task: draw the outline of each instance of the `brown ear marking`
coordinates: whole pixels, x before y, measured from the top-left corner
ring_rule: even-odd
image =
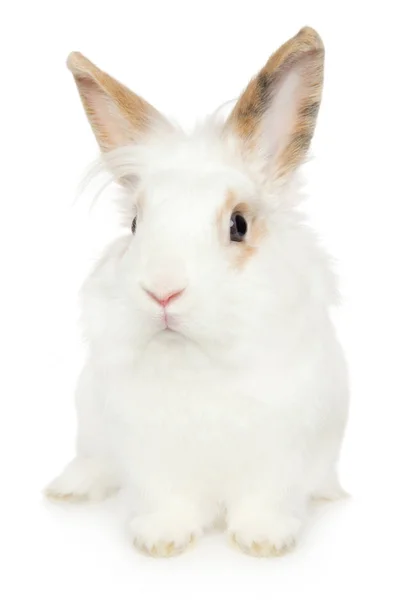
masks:
[[[298,100],[297,111],[287,142],[276,159],[277,163],[276,167],[279,177],[298,165],[305,156],[311,141],[320,104],[323,84],[324,48],[321,38],[313,28],[305,27],[292,38],[285,43],[271,56],[266,64],[255,78],[251,80],[233,110],[227,122],[227,126],[235,131],[249,146],[254,144],[258,126],[263,116],[271,105],[279,86],[286,74],[295,69],[303,76],[303,88]]]
[[[156,109],[142,98],[131,91],[125,86],[100,69],[79,52],[73,52],[68,56],[67,65],[75,79],[86,114],[100,146],[103,151],[108,151],[134,140],[137,135],[144,133],[153,121],[168,123]]]

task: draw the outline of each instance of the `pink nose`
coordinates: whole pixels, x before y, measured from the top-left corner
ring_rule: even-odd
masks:
[[[181,296],[184,291],[184,289],[182,289],[168,294],[163,297],[161,297],[148,290],[145,290],[148,295],[155,301],[160,305],[163,307],[165,307],[171,302]]]

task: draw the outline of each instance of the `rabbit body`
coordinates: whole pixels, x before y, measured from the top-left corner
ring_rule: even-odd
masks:
[[[230,533],[242,547],[254,553],[279,552],[294,543],[311,497],[334,498],[341,493],[335,470],[347,414],[347,379],[345,363],[329,317],[327,305],[334,301],[334,286],[321,250],[315,245],[312,233],[285,213],[276,233],[273,224],[280,214],[270,218],[271,233],[264,252],[247,269],[250,282],[260,268],[267,283],[261,322],[257,321],[253,303],[248,308],[245,297],[226,308],[231,318],[216,328],[204,348],[182,334],[162,329],[153,319],[159,308],[145,297],[152,322],[136,311],[129,280],[131,236],[125,236],[111,245],[83,288],[83,320],[90,353],[77,388],[77,407],[79,420],[78,457],[53,486],[54,494],[61,483],[61,494],[101,497],[122,485],[131,496],[136,515],[131,522],[132,535],[139,545],[154,553],[176,552],[211,524],[223,510]],[[84,478],[87,490],[63,489],[63,479],[70,479],[74,470],[80,486]],[[178,324],[184,297],[172,306]],[[285,266],[274,262],[283,255],[293,257],[293,263]],[[223,284],[213,289],[213,282],[209,293],[224,297]],[[279,294],[270,298],[270,285]],[[239,330],[226,336],[224,328]],[[282,288],[274,287],[278,275]],[[284,244],[297,244],[293,251]],[[293,274],[302,273],[301,283]]]

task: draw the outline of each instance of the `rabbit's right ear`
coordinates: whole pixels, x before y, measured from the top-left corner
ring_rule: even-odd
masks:
[[[79,52],[74,52],[69,55],[67,62],[68,67],[74,76],[82,102],[93,131],[102,151],[109,151],[137,141],[148,129],[159,126],[170,127],[168,121],[152,106],[146,101],[97,67]]]
[[[259,73],[249,84],[239,99],[226,123],[226,130],[235,132],[242,142],[242,146],[249,152],[257,153],[263,160],[262,168],[277,180],[284,180],[304,161],[313,135],[320,104],[323,84],[324,50],[322,41],[316,31],[309,27],[304,27],[273,54]]]

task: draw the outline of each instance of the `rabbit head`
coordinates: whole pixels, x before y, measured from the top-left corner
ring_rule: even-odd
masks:
[[[288,324],[288,314],[303,304],[327,300],[323,256],[314,248],[314,241],[299,222],[292,207],[297,197],[296,172],[306,156],[313,133],[321,99],[323,76],[324,50],[318,34],[310,28],[304,28],[274,53],[241,95],[225,123],[211,119],[188,135],[175,127],[151,105],[95,66],[79,53],[70,54],[68,64],[76,82],[85,110],[102,152],[105,164],[126,190],[127,235],[120,243],[118,259],[119,276],[116,290],[132,308],[131,313],[138,337],[174,332],[197,343],[232,346],[238,341],[265,334],[265,323],[277,324],[284,313]]]

